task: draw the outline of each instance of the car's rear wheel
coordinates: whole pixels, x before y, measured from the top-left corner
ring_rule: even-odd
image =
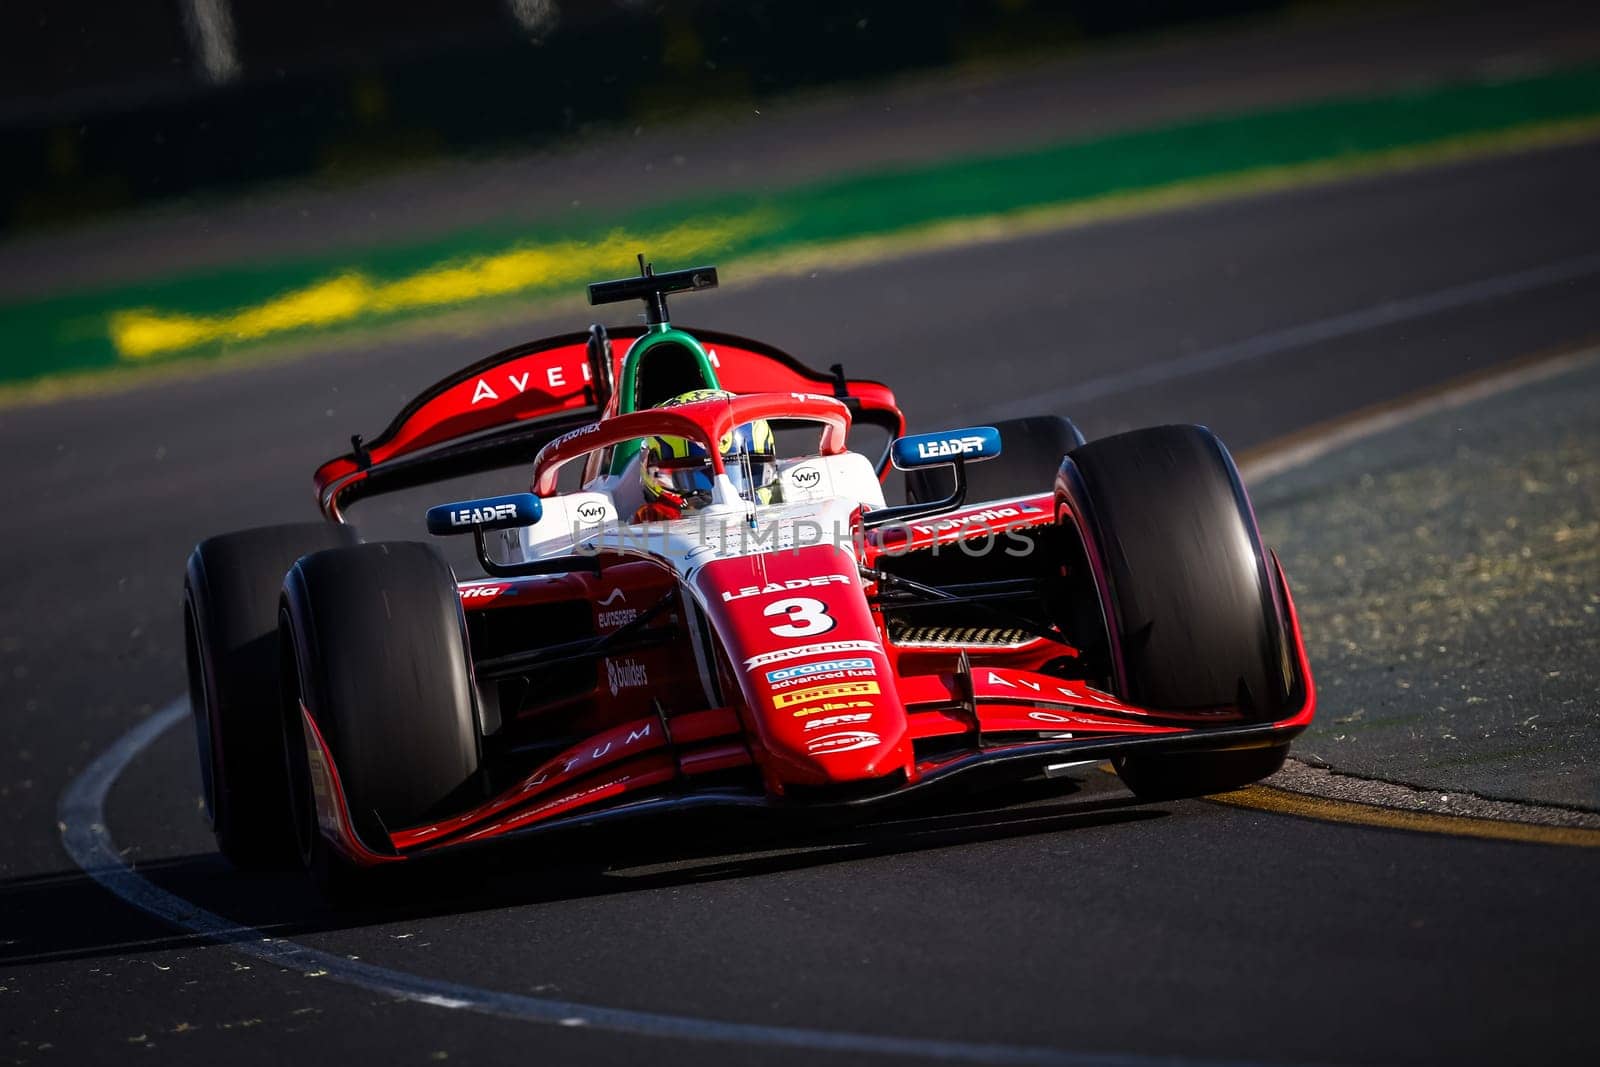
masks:
[[[235,866],[249,869],[275,866],[294,860],[280,732],[276,641],[279,597],[284,575],[301,555],[356,542],[354,528],[323,523],[263,527],[212,537],[199,543],[189,557],[185,575],[184,620],[190,703],[196,732],[204,807],[221,852]]]
[[[966,503],[970,504],[1047,493],[1064,456],[1084,443],[1084,436],[1069,419],[1054,415],[1040,415],[995,422],[1002,444],[1002,454],[996,458],[966,465],[967,484]],[[954,473],[950,467],[931,467],[906,472],[907,499],[911,502],[927,502],[944,499],[954,490]]]
[[[1061,466],[1056,495],[1065,520],[1076,524],[1096,579],[1106,625],[1113,687],[1122,698],[1142,707],[1199,716],[1216,715],[1219,722],[1270,722],[1289,713],[1296,685],[1288,623],[1275,565],[1263,548],[1242,482],[1228,452],[1210,431],[1197,426],[1161,426],[1101,439],[1074,450]],[[1261,779],[1281,766],[1288,745],[1222,751],[1130,754],[1114,761],[1126,784],[1142,798],[1165,799],[1223,791]]]
[[[318,827],[301,707],[309,713],[329,750],[356,834],[365,847],[381,854],[391,851],[388,832],[424,823],[440,812],[468,806],[481,797],[481,732],[474,700],[466,636],[454,574],[440,553],[424,543],[392,542],[333,549],[300,559],[284,581],[280,621],[287,692],[282,719],[282,745],[289,765],[297,835],[303,859],[328,894],[338,903],[363,881],[364,866],[332,849]]]

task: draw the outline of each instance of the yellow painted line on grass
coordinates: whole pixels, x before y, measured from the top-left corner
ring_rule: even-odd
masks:
[[[767,225],[765,214],[756,212],[722,219],[693,221],[649,235],[618,230],[595,242],[568,241],[511,249],[501,253],[445,262],[394,281],[378,282],[358,272],[348,272],[226,314],[206,316],[139,308],[113,312],[110,321],[111,339],[122,359],[139,360],[216,341],[251,341],[290,331],[347,324],[363,317],[464,304],[527,290],[586,282],[627,262],[640,247],[664,257],[687,257],[718,249]]]
[[[1600,830],[1447,815],[1385,807],[1291,792],[1266,786],[1257,785],[1207,798],[1217,803],[1273,813],[1362,826],[1493,840],[1574,847],[1600,847]]]
[[[250,342],[305,329],[344,326],[398,312],[453,308],[518,293],[580,284],[612,271],[643,247],[662,259],[711,253],[762,231],[776,220],[770,212],[758,211],[722,219],[699,219],[651,235],[618,231],[592,242],[570,241],[519,247],[466,260],[447,261],[392,282],[377,282],[358,272],[348,272],[226,314],[205,316],[144,307],[115,311],[110,318],[110,337],[121,359],[135,362],[216,342]],[[744,282],[828,268],[860,266],[912,254],[1006,240],[1261,195],[1589,140],[1600,135],[1600,115],[1580,119],[1527,125],[1393,149],[1285,166],[1260,168],[1072,202],[920,225],[891,233],[798,245],[780,252],[737,259],[730,266]]]

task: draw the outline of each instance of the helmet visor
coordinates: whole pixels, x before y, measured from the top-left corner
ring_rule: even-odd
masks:
[[[713,481],[710,458],[705,456],[691,456],[683,458],[662,458],[657,461],[653,469],[654,478],[663,487],[689,501],[703,503],[710,500],[713,487]]]

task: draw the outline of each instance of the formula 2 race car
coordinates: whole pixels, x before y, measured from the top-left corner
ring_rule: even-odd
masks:
[[[207,812],[223,854],[244,868],[299,858],[333,894],[377,871],[492,841],[682,808],[732,806],[852,816],[957,783],[1011,782],[1107,759],[1139,798],[1165,800],[1231,789],[1272,774],[1314,712],[1313,682],[1288,586],[1275,555],[1262,547],[1245,490],[1227,450],[1201,426],[1159,426],[1086,442],[1070,421],[1050,415],[910,436],[890,388],[810,369],[764,343],[669,324],[667,296],[716,286],[714,267],[655,274],[640,257],[640,276],[590,286],[591,304],[642,299],[645,325],[572,334],[516,346],[449,377],[410,403],[381,435],[324,464],[314,476],[324,522],[259,528],[206,539],[190,555],[184,595],[188,668]],[[521,467],[532,490],[431,507],[429,532],[470,536],[484,576],[461,581],[434,544],[361,542],[345,516],[352,503],[374,494]],[[876,459],[848,447],[852,426],[876,426],[891,443]],[[882,486],[892,467],[905,471],[905,503],[888,504]],[[776,439],[802,443],[779,456]]]

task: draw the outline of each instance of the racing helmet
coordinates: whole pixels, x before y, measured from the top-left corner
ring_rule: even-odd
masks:
[[[641,483],[646,505],[663,505],[680,513],[705,506],[711,500],[713,475],[709,452],[699,442],[676,436],[656,436],[645,439],[641,452]],[[727,475],[745,498],[761,503],[774,502],[778,479],[774,435],[766,420],[755,420],[735,427],[718,442]],[[735,394],[721,389],[698,389],[678,395],[657,406],[667,408],[719,398],[732,398]]]

